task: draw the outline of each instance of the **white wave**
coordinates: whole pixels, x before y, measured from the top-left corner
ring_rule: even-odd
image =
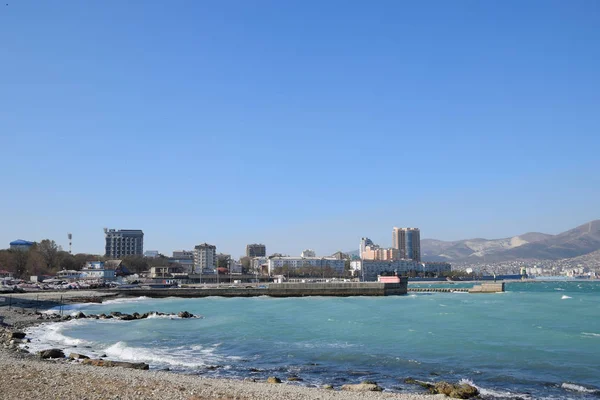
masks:
[[[572,383],[564,382],[566,383],[562,383],[561,388],[568,390],[584,393],[599,394],[600,394],[600,390],[598,389],[584,387],[584,386]]]
[[[560,288],[554,288],[554,290],[560,291],[564,291],[566,289]]]
[[[182,318],[175,314],[168,314],[160,315],[156,313],[153,313],[147,316],[148,319],[180,319]]]
[[[467,384],[476,387],[479,391],[481,395],[485,396],[489,396],[493,398],[504,398],[511,399],[518,398],[527,400],[532,398],[530,395],[505,391],[500,391],[481,387],[475,384],[472,380],[468,379],[461,379],[458,384]]]
[[[103,350],[108,357],[125,361],[140,362],[145,362],[151,364],[161,364],[178,365],[191,368],[197,368],[206,364],[202,362],[191,362],[182,358],[176,357],[170,350],[151,349],[140,347],[131,347],[126,344],[126,342],[119,341],[113,345]]]
[[[583,332],[581,333],[583,336],[594,337],[600,337],[600,334],[599,333],[587,332]]]
[[[62,348],[85,345],[89,344],[89,342],[85,340],[71,337],[64,334],[64,330],[75,325],[82,325],[87,322],[84,320],[72,320],[67,322],[42,324],[29,329],[26,331],[27,335],[31,339],[31,343],[27,343],[30,352],[34,352],[53,347]]]
[[[564,295],[560,298],[563,299],[571,299],[572,297]]]
[[[237,359],[233,356],[229,357],[224,357],[214,353],[217,346],[209,347],[204,347],[200,345],[196,345],[191,347],[185,346],[174,348],[157,348],[135,347],[129,346],[126,342],[120,341],[102,350],[108,357],[124,361],[137,362],[144,362],[153,365],[161,365],[180,366],[192,369],[213,365],[222,364],[228,359]]]
[[[144,296],[139,296],[141,297],[127,298],[120,298],[103,301],[101,304],[103,305],[118,304],[130,303],[143,302],[149,300],[151,300],[151,298]]]

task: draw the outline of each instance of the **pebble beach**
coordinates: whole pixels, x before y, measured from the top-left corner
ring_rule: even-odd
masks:
[[[56,360],[42,360],[37,354],[30,354],[9,340],[10,333],[44,322],[32,308],[25,307],[34,294],[20,294],[12,296],[14,306],[9,310],[7,306],[0,307],[0,322],[3,340],[0,350],[0,397],[8,399],[36,399],[41,398],[68,399],[175,399],[180,400],[221,399],[277,400],[282,399],[296,400],[313,399],[333,400],[338,399],[373,399],[430,400],[436,398],[445,398],[445,395],[405,394],[367,391],[363,392],[344,391],[300,386],[287,382],[276,384],[261,382],[207,378],[196,375],[189,375],[160,371],[148,371],[116,367],[98,367],[64,359]],[[91,298],[108,294],[90,291],[85,293],[79,292],[65,295],[66,301],[70,295],[74,299]]]

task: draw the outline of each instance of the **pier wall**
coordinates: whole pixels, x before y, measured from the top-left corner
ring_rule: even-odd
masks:
[[[496,282],[492,283],[483,283],[479,285],[475,285],[474,287],[469,290],[469,293],[493,293],[504,292],[505,290],[505,283],[503,282]]]
[[[265,288],[177,288],[155,289],[126,289],[118,290],[119,295],[132,296],[143,296],[156,298],[171,297],[193,298],[214,296],[229,297],[256,297],[260,296],[283,297],[326,296],[374,296],[405,295],[407,291],[407,280],[397,283],[380,283],[376,282],[362,283],[354,282],[332,283],[292,283],[270,284]]]

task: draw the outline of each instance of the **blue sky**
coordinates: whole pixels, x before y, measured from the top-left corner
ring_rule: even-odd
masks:
[[[418,226],[423,237],[450,240],[474,237],[504,237],[531,231],[556,233],[600,217],[600,4],[596,1],[284,1],[155,1],[51,2],[6,0],[0,8],[0,248],[17,238],[39,240],[49,237],[66,246],[66,232],[73,232],[75,252],[103,253],[103,227],[145,230],[145,247],[166,253],[207,241],[219,250],[239,257],[248,243],[265,242],[268,252],[299,254],[303,248],[313,248],[320,254],[356,249],[362,235],[389,246],[392,226]]]

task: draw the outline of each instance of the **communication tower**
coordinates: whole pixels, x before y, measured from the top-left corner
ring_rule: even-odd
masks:
[[[71,255],[72,251],[72,233],[68,233],[69,247],[69,252]]]

